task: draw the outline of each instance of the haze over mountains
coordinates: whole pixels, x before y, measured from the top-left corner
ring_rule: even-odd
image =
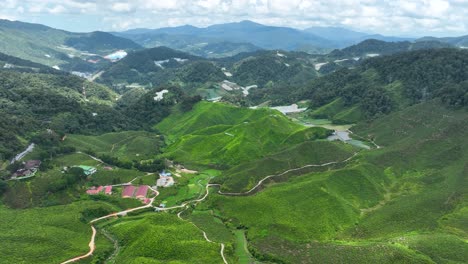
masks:
[[[74,33],[56,29],[41,25],[7,20],[0,20],[0,52],[47,65],[60,67],[66,70],[91,71],[96,70],[96,61],[106,63],[101,58],[118,50],[130,51],[153,47],[164,46],[208,58],[218,58],[231,56],[245,52],[252,52],[263,49],[270,50],[303,51],[313,54],[320,54],[327,53],[335,49],[341,49],[358,43],[368,39],[374,39],[389,42],[412,41],[437,41],[460,47],[466,45],[468,37],[438,38],[428,37],[415,39],[364,33],[337,27],[313,27],[303,30],[285,27],[268,26],[249,21],[213,25],[205,28],[201,28],[188,25],[184,26],[155,29],[133,29],[121,32],[105,33],[107,32]]]
[[[183,39],[186,45],[196,45],[197,39],[190,39],[194,37],[207,41],[227,41],[237,43],[250,43],[263,49],[301,50],[322,53],[337,48],[342,48],[359,42],[366,39],[377,39],[387,41],[394,41],[411,40],[407,38],[390,37],[370,34],[334,27],[313,27],[305,30],[301,30],[285,27],[268,26],[249,21],[240,21],[242,22],[213,25],[205,28],[200,28],[188,25],[178,27],[155,29],[138,29],[115,33],[116,35],[129,38],[146,47],[153,47],[156,45],[162,45],[168,37]]]
[[[189,26],[109,32],[73,33],[36,24],[0,20],[0,254],[2,263],[98,263],[135,264],[150,263],[251,264],[340,263],[375,264],[465,264],[468,257],[468,60],[467,37],[409,39],[365,33],[337,27],[314,27],[303,30],[263,25],[249,21],[214,25],[204,28]],[[124,10],[132,7],[120,2],[112,7]],[[169,3],[165,1],[146,1],[155,4]]]

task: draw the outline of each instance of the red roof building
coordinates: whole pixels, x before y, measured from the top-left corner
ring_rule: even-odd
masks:
[[[112,188],[114,187],[110,186],[106,186],[104,191],[106,195],[111,195],[112,193]]]
[[[92,187],[88,190],[86,192],[87,194],[92,195],[96,195],[100,193],[102,191],[103,187],[101,186],[97,187],[96,189],[96,187]]]
[[[146,185],[142,185],[141,187],[140,185],[137,191],[135,197],[139,199],[143,199],[146,198],[148,190],[148,186]]]
[[[129,186],[125,186],[122,193],[122,197],[125,198],[129,198],[133,197],[133,195],[135,191],[135,187],[131,185],[127,185]]]

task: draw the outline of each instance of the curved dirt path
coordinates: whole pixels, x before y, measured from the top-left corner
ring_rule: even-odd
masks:
[[[205,231],[192,222],[185,219],[181,217],[181,213],[183,213],[187,208],[186,206],[183,211],[182,209],[177,215],[177,217],[183,221],[186,221],[190,223],[201,231],[205,240],[210,243],[217,243],[209,239]],[[221,247],[220,250],[220,254],[223,260],[224,264],[228,264],[227,260],[224,254],[224,251],[225,247],[224,243],[219,243]],[[206,194],[204,198],[206,199],[207,195]],[[208,187],[208,185],[206,186]],[[208,188],[207,189],[208,192]]]
[[[92,255],[95,249],[95,237],[97,232],[94,226],[92,224],[91,226],[92,232],[92,236],[90,241],[89,243],[89,247],[90,249],[88,253],[84,255],[80,256],[74,258],[61,263],[61,264],[65,264],[75,262],[88,257]]]
[[[151,207],[155,207],[151,204],[153,203],[156,196],[152,198],[151,198],[149,203],[147,205],[139,207],[129,209],[114,213],[94,219],[89,222],[91,225],[92,232],[93,232],[89,243],[89,247],[90,249],[88,253],[84,255],[73,258],[63,262],[60,264],[65,264],[75,262],[88,257],[92,255],[94,252],[96,248],[95,243],[95,239],[97,231],[96,230],[93,224],[96,222],[112,217],[123,216],[131,212]]]

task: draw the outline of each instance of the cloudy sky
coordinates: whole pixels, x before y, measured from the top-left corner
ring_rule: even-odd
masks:
[[[365,32],[405,36],[421,36],[426,35],[443,36],[464,35],[468,34],[468,0],[308,0],[131,0],[101,0],[97,1],[83,0],[0,0],[0,18],[45,24],[54,27],[79,32],[99,30],[115,31],[141,27],[152,28],[189,24],[197,26],[207,26],[213,24],[249,20],[269,25],[286,26],[298,28],[306,28],[312,26],[340,26]]]

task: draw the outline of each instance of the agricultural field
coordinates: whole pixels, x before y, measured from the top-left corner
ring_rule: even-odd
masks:
[[[222,220],[216,217],[211,210],[195,210],[189,215],[189,220],[197,226],[202,228],[206,232],[209,239],[215,242],[222,243],[232,243],[234,238],[233,233],[222,221]]]
[[[196,105],[192,111],[182,115],[174,114],[155,127],[162,132],[169,138],[170,144],[165,150],[164,156],[190,165],[215,166],[224,168],[260,158],[303,141],[321,139],[325,138],[330,134],[323,128],[307,128],[291,121],[277,111],[268,109],[262,109],[254,110],[230,106],[225,104],[203,102]]]
[[[121,246],[120,252],[114,260],[118,263],[213,263],[222,263],[219,244],[207,242],[203,237],[202,232],[196,227],[188,222],[178,219],[176,215],[163,213],[153,214],[146,214],[109,221],[99,225],[114,234],[118,239]]]
[[[213,184],[206,200],[193,203],[186,208],[155,213],[153,207],[126,216],[98,222],[96,226],[118,240],[118,252],[112,259],[117,263],[221,263],[220,242],[225,245],[225,255],[229,263],[299,263],[303,262],[326,263],[463,263],[467,256],[467,210],[462,198],[465,191],[468,154],[462,131],[468,128],[464,113],[422,104],[387,116],[374,122],[357,125],[351,129],[357,134],[375,141],[381,148],[365,149],[341,142],[327,140],[330,130],[319,127],[308,128],[270,110],[254,110],[204,102],[196,105],[193,110],[183,114],[176,112],[165,121],[155,126],[165,135],[167,146],[160,149],[166,157],[175,158],[175,162],[201,171],[191,174],[171,167],[176,185],[160,189],[153,205],[175,206],[204,197],[207,184]],[[154,185],[159,174],[108,166],[85,153],[73,153],[55,157],[52,161],[53,169],[40,173],[35,180],[17,183],[16,193],[30,193],[17,198],[27,205],[22,207],[25,219],[70,207],[75,211],[77,225],[62,235],[81,231],[76,243],[60,249],[61,260],[86,252],[90,226],[78,221],[82,211],[100,206],[111,212],[142,205],[137,199],[120,199],[119,187],[112,196],[81,196],[87,186],[126,183]],[[46,199],[51,204],[69,204],[39,208],[27,203],[28,199],[36,200],[41,186],[48,187],[45,183],[62,178],[61,168],[80,164],[99,168],[88,180]],[[124,159],[134,155],[124,154],[140,133],[130,140],[132,132],[106,134],[93,144],[93,152],[104,154],[109,147],[119,149],[115,155]],[[100,234],[98,238],[96,256],[83,262],[88,263],[111,254],[114,250],[111,242]],[[81,150],[88,148],[85,144],[89,136],[69,136],[69,140]],[[278,142],[257,152],[249,151],[252,144],[268,146],[271,142]],[[317,126],[330,125],[328,120],[315,120]],[[260,185],[256,184],[267,176],[274,176]],[[391,129],[403,120],[405,125],[401,125],[399,130]],[[267,123],[277,131],[262,129]],[[19,252],[10,257],[16,261],[20,260]],[[3,208],[7,216],[13,209]],[[181,220],[175,215],[183,210]],[[220,152],[219,146],[229,146]],[[14,222],[9,215],[5,221]],[[206,241],[203,232],[213,243]]]
[[[466,113],[450,111],[428,104],[422,104],[390,115],[373,123],[359,125],[353,130],[362,135],[371,135],[382,148],[361,152],[356,158],[348,162],[346,166],[325,171],[299,175],[291,178],[286,182],[274,183],[255,195],[243,197],[230,197],[217,194],[210,196],[207,207],[216,208],[220,214],[235,225],[248,228],[247,236],[253,253],[259,260],[273,260],[295,263],[309,260],[315,262],[404,263],[463,263],[468,249],[466,230],[466,207],[461,198],[466,189],[467,155],[463,133],[468,127]],[[404,120],[405,124],[395,131],[391,129]],[[340,254],[331,254],[339,250]]]
[[[110,155],[127,161],[138,160],[143,160],[153,158],[159,154],[161,145],[162,143],[159,135],[153,133],[141,131],[127,131],[123,132],[109,133],[98,136],[74,135],[68,135],[64,144],[75,147],[78,150],[85,152],[91,151],[99,155]]]
[[[181,173],[181,177],[174,176],[176,183],[173,187],[163,188],[159,188],[160,194],[155,201],[158,203],[163,203],[167,206],[172,206],[180,204],[185,201],[196,199],[204,195],[206,191],[205,186],[214,178],[218,176],[220,172],[216,170],[206,170],[196,174],[191,174]]]
[[[81,201],[66,205],[18,210],[9,209],[2,205],[0,207],[0,237],[1,241],[9,241],[1,244],[0,253],[3,257],[2,262],[7,263],[59,263],[73,257],[80,255],[89,250],[88,245],[89,239],[91,235],[91,230],[89,226],[86,222],[80,221],[82,210],[102,207],[112,210],[113,206],[103,203],[98,203],[91,201]],[[95,255],[102,255],[107,251],[112,250],[112,246],[110,242],[99,234],[96,241],[98,250]]]

